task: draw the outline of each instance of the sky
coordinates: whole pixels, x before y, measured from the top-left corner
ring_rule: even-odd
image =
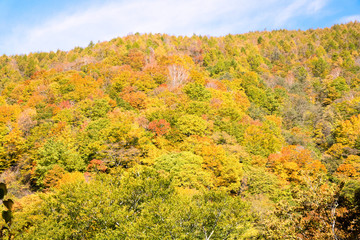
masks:
[[[200,35],[223,36],[229,34],[239,34],[254,31],[281,29],[299,30],[322,28],[355,20],[360,21],[360,0],[126,0],[14,0],[0,0],[0,55],[26,54],[33,52],[64,50],[70,50],[77,46],[85,47],[91,42],[106,41],[133,33],[164,33],[174,35]]]

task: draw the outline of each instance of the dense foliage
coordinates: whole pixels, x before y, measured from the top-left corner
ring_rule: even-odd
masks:
[[[301,31],[278,30],[217,37],[202,36],[178,37],[161,34],[136,34],[72,50],[0,57],[0,158],[1,180],[7,184],[10,197],[15,201],[10,232],[15,239],[360,239],[360,24],[356,22],[324,29]]]

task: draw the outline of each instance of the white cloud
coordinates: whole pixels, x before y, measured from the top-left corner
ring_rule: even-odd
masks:
[[[325,7],[328,1],[329,0],[313,0],[312,2],[311,0],[309,4],[308,2],[307,13],[310,14],[314,14],[316,13],[320,10]]]
[[[279,0],[270,0],[266,1],[256,0],[184,0],[180,1],[170,0],[132,0],[134,1],[110,2],[98,7],[98,5],[76,10],[71,13],[61,13],[49,19],[45,23],[25,29],[21,27],[14,29],[11,37],[5,40],[6,46],[0,46],[0,51],[6,49],[8,53],[27,53],[31,51],[45,51],[61,49],[68,50],[76,46],[85,46],[91,41],[103,41],[132,32],[149,33],[164,33],[180,35],[192,35],[193,33],[205,35],[224,35],[230,33],[240,33],[249,31],[284,27],[289,20],[295,17],[314,14],[322,9],[325,5],[327,0],[297,0],[293,1]]]
[[[353,16],[348,16],[341,18],[339,22],[342,23],[347,23],[353,21],[360,21],[360,15],[351,15]]]
[[[280,11],[279,14],[275,19],[276,26],[279,27],[283,26],[286,22],[293,18],[297,17],[313,15],[320,11],[325,6],[328,1],[329,0],[295,0],[290,4]]]

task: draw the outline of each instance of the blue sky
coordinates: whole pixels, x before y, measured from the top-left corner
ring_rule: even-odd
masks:
[[[91,40],[95,42],[109,40],[116,37],[138,32],[143,33],[164,33],[178,35],[189,35],[196,34],[217,36],[255,31],[278,29],[303,29],[329,27],[337,23],[344,23],[355,20],[360,21],[360,0],[127,0],[60,0],[0,0],[0,54],[24,54],[32,52],[44,51],[69,50],[77,46],[86,47]]]

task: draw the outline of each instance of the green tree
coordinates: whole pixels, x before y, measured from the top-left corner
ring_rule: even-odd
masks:
[[[204,101],[208,101],[211,97],[211,92],[204,87],[203,85],[196,83],[188,83],[183,89],[184,92],[188,95],[191,100]]]
[[[180,132],[181,133],[186,136],[196,135],[203,136],[208,132],[207,129],[208,125],[207,121],[195,115],[191,115],[187,114],[182,116],[178,119],[178,120],[176,124]]]
[[[211,187],[213,184],[210,173],[205,171],[202,167],[203,162],[203,158],[194,154],[190,152],[182,152],[178,153],[174,153],[163,155],[155,160],[154,168],[158,170],[162,170],[169,173],[175,178],[173,180],[177,186],[186,187],[192,188],[201,189],[205,187]]]
[[[38,151],[38,156],[36,162],[37,163],[36,167],[36,171],[40,184],[44,177],[46,173],[50,170],[56,165],[61,167],[68,171],[75,171],[84,170],[86,165],[83,159],[81,158],[79,153],[73,148],[69,148],[62,142],[50,139]]]

